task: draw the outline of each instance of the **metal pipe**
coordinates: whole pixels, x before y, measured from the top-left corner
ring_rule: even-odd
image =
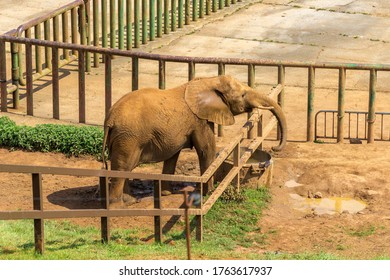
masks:
[[[162,26],[163,18],[162,20],[163,10],[163,6],[162,1],[164,0],[157,0],[157,37],[160,38],[162,37],[162,32],[163,28]]]
[[[138,57],[133,57],[132,60],[132,90],[138,90],[139,86],[139,61]]]
[[[127,0],[126,11],[126,42],[127,50],[131,50],[132,48],[133,35],[132,34],[133,27],[132,18],[132,0]]]
[[[33,116],[33,78],[32,71],[33,73],[32,66],[32,45],[30,44],[26,44],[26,87],[27,107],[27,115]]]
[[[149,39],[150,41],[154,41],[155,39],[155,29],[156,11],[156,0],[148,0],[150,1],[149,6]]]
[[[109,55],[105,55],[105,116],[107,116],[110,109],[112,105],[112,57]]]
[[[79,50],[78,71],[79,79],[78,77],[79,95],[79,122],[81,123],[85,123],[86,121],[86,114],[85,107],[86,103],[85,88],[85,51],[83,50]]]
[[[367,121],[368,125],[368,129],[367,133],[368,133],[367,139],[368,143],[374,143],[374,133],[375,113],[375,105],[376,91],[377,75],[377,71],[373,69],[370,72],[369,94],[369,101],[368,114]]]
[[[107,4],[107,0],[103,0],[101,1],[101,5],[102,13],[101,11],[102,29],[102,46],[103,48],[107,48],[108,46],[108,19]]]
[[[339,80],[338,101],[338,111],[337,118],[337,143],[343,143],[344,135],[344,112],[345,96],[346,76],[346,71],[344,68],[340,68],[339,71]]]
[[[315,82],[315,68],[313,67],[309,67],[308,72],[308,91],[307,112],[307,141],[310,142],[314,141],[314,125],[313,127],[314,119],[314,102]]]
[[[115,0],[110,0],[110,47],[112,48],[116,48],[116,9]]]
[[[169,34],[169,0],[164,0],[164,34]]]
[[[99,30],[100,26],[99,11],[99,0],[93,0],[93,45],[96,47],[98,47],[100,42]],[[94,67],[96,68],[100,67],[99,66],[100,55],[98,53],[94,53]]]
[[[60,111],[59,90],[59,57],[58,48],[52,48],[52,55],[53,59],[52,64],[52,89],[53,109],[53,118],[56,119],[60,119]]]
[[[147,42],[148,32],[147,28],[148,18],[147,19],[148,10],[147,3],[149,3],[145,0],[142,0],[142,44],[146,44]]]
[[[159,89],[163,89],[162,90],[166,88],[166,65],[165,61],[159,61]]]
[[[176,1],[178,0],[171,0],[171,31],[176,31],[177,29],[177,19],[176,12],[177,8]]]
[[[139,1],[141,0],[134,0],[134,46],[135,48],[139,48],[140,46],[140,5]]]
[[[125,23],[124,12],[124,0],[118,0],[118,45],[119,49],[123,50],[124,48],[124,27]]]

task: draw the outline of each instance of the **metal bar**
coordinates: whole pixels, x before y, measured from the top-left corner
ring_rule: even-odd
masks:
[[[191,0],[185,0],[185,25],[189,25],[190,23],[190,16],[191,4]]]
[[[109,199],[108,201],[109,195],[109,191],[108,178],[106,177],[99,177],[99,186],[100,194],[101,208],[104,209],[109,209]],[[101,238],[103,243],[108,243],[110,240],[110,221],[108,217],[106,216],[102,216],[101,219]]]
[[[179,28],[183,28],[184,24],[184,14],[183,16],[184,10],[184,0],[178,0],[178,26]]]
[[[138,90],[139,86],[139,59],[137,57],[133,57],[132,60],[132,90]]]
[[[342,68],[340,69],[339,70],[339,80],[338,101],[338,111],[337,118],[338,122],[337,123],[337,143],[343,143],[344,135],[344,114],[345,96],[346,76],[346,70]]]
[[[110,47],[112,48],[116,48],[116,9],[115,0],[110,0]]]
[[[155,30],[156,6],[156,0],[148,0],[150,1],[149,6],[149,39],[150,41],[154,41],[155,39]]]
[[[163,10],[163,6],[162,1],[164,0],[157,0],[157,37],[160,38],[162,37],[162,32],[163,28],[162,26],[163,18],[162,20]]]
[[[110,109],[112,105],[112,57],[108,55],[105,55],[105,116],[107,116]]]
[[[99,34],[100,25],[99,12],[99,0],[93,0],[93,45],[97,47],[99,46],[100,37]],[[97,68],[98,68],[100,63],[99,62],[100,58],[98,53],[94,53],[94,67]]]
[[[161,199],[162,197],[161,193],[162,187],[161,179],[157,181],[154,181],[154,193],[153,191],[154,197],[154,208],[160,210],[162,209]],[[162,241],[162,220],[160,215],[156,215],[155,217],[154,215],[154,228],[155,234],[154,232],[155,240],[156,242],[161,243]]]
[[[85,27],[85,44],[87,45],[91,45],[92,31],[92,27],[91,23],[92,19],[91,12],[91,4],[90,0],[86,1],[85,2],[84,7],[85,19],[85,23],[83,20],[83,23]],[[90,52],[86,52],[86,70],[87,72],[91,72],[91,54]]]
[[[159,89],[163,89],[162,90],[166,88],[166,65],[165,61],[161,61],[163,60],[159,61]]]
[[[313,67],[309,67],[308,72],[308,89],[307,120],[307,141],[310,142],[314,141],[314,125],[313,127],[314,119],[314,102],[315,82],[315,68]]]
[[[125,24],[124,11],[124,0],[118,0],[118,45],[119,49],[123,50],[124,48],[124,28]]]
[[[2,61],[2,63],[0,63],[0,80],[1,100],[1,112],[7,112],[8,110],[7,101],[7,86],[6,61],[6,46],[5,41],[1,40],[0,41],[0,61]]]
[[[126,11],[126,42],[127,50],[131,50],[132,48],[133,35],[132,34],[133,27],[132,18],[132,0],[127,0]]]
[[[348,133],[348,138],[351,138],[351,115],[349,112],[349,122],[348,120],[349,125],[347,126],[349,126]]]
[[[281,85],[282,85],[282,89],[280,93],[277,98],[278,102],[282,109],[284,108],[285,98],[285,87],[284,89],[285,83],[285,68],[283,65],[279,65],[278,68],[278,84]],[[277,130],[277,140],[280,140],[281,134],[280,128],[278,125]]]
[[[169,0],[164,0],[164,34],[169,34]]]
[[[56,119],[60,119],[60,112],[59,91],[59,55],[58,48],[52,48],[52,55],[53,59],[52,64],[52,89],[53,109],[53,118]]]
[[[40,46],[36,46],[35,49],[35,56],[36,72],[42,74],[42,55],[41,50],[42,52],[42,47]],[[41,25],[39,24],[34,27],[35,39],[42,39],[41,29]]]
[[[192,21],[197,21],[198,17],[198,0],[192,0]]]
[[[221,75],[225,75],[225,64],[221,63],[220,63],[218,65],[218,73],[219,77]],[[223,126],[218,124],[218,134],[217,132],[218,137],[223,137],[224,135],[224,131]]]
[[[70,12],[66,11],[62,14],[62,40],[64,43],[68,43],[69,41],[69,13]],[[70,57],[69,50],[68,50],[64,48],[63,51],[63,57],[65,60],[69,60]]]
[[[74,45],[78,44],[78,29],[77,12],[77,8],[73,8],[71,11],[71,24],[72,44]],[[77,50],[73,50],[73,54],[76,54],[77,52]]]
[[[381,140],[385,139],[383,137],[384,132],[383,134],[384,128],[384,116],[385,115],[381,114],[381,135],[380,140]]]
[[[42,183],[42,175],[38,173],[33,173],[32,176],[32,184],[33,206],[33,210],[43,211],[43,206]],[[35,247],[35,251],[36,253],[43,254],[44,250],[44,223],[43,219],[34,219],[34,231]]]
[[[86,106],[85,87],[85,52],[82,50],[80,50],[78,56],[79,54],[78,67],[78,73],[79,101],[79,122],[81,123],[85,123],[86,121],[86,111],[85,104]]]
[[[211,0],[206,0],[206,15],[210,15],[211,13],[212,5]]]
[[[143,0],[142,3],[142,44],[146,44],[147,43],[148,33],[147,25],[148,21],[147,14],[148,14],[148,10],[147,3],[149,3],[145,0]]]
[[[102,29],[102,46],[103,48],[107,48],[108,46],[108,17],[107,4],[107,0],[103,0],[101,1],[101,5],[102,13],[101,11]]]
[[[32,46],[31,44],[27,44],[25,45],[26,49],[26,87],[27,107],[27,115],[29,115],[33,116],[34,111],[33,106],[33,80],[32,71],[33,73],[32,66]]]
[[[51,62],[52,60],[50,47],[45,47],[45,60],[46,66],[47,68],[52,69],[51,66]],[[50,34],[50,21],[48,20],[47,19],[44,23],[44,39],[47,41],[49,41],[51,37]]]
[[[368,131],[367,142],[370,143],[374,143],[374,133],[375,113],[375,105],[376,91],[377,75],[377,71],[373,69],[370,72],[369,94],[369,101],[368,116],[367,120],[368,126]]]
[[[134,46],[135,48],[139,48],[140,46],[140,5],[139,1],[141,0],[134,0]]]
[[[14,43],[11,43],[11,55],[12,71],[11,76],[12,74],[12,83],[16,88],[13,92],[13,108],[18,110],[19,106],[20,99],[19,92],[19,60],[18,45]],[[2,60],[5,61],[5,62],[1,64],[6,68],[6,59]],[[1,77],[0,80],[2,80]]]
[[[199,18],[204,18],[205,13],[204,8],[206,7],[204,7],[205,5],[204,0],[199,0]]]
[[[195,63],[193,62],[189,62],[188,65],[188,80],[190,81],[194,79],[195,77]]]
[[[176,31],[177,29],[177,16],[176,14],[177,10],[177,6],[176,1],[178,0],[171,0],[171,31]]]

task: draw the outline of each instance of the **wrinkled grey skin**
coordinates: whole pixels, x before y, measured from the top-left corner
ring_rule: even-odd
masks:
[[[176,166],[180,151],[185,148],[195,147],[199,160],[201,174],[203,174],[216,157],[216,144],[210,122],[225,125],[232,125],[234,121],[234,116],[245,112],[249,112],[256,108],[268,108],[277,118],[281,131],[281,139],[279,145],[272,150],[279,151],[286,145],[286,117],[277,102],[265,95],[258,92],[229,76],[219,76],[208,78],[198,78],[173,89],[163,90],[149,88],[139,90],[126,94],[111,108],[105,120],[104,127],[103,161],[105,147],[108,146],[112,170],[132,171],[138,164],[164,161],[163,168],[163,174],[173,174]],[[135,198],[123,192],[125,179],[112,178],[109,195],[111,204],[129,205],[136,202]]]

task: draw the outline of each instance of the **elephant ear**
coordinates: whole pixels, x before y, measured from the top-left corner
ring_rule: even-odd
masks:
[[[188,105],[193,113],[198,117],[221,125],[230,125],[234,124],[235,120],[233,115],[228,106],[223,100],[218,92],[217,87],[217,79],[215,82],[211,79],[196,79],[190,82],[189,82],[185,90],[185,100]]]

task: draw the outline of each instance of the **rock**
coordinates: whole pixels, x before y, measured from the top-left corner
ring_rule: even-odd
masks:
[[[362,144],[362,141],[360,139],[356,138],[351,138],[350,140],[350,144]]]
[[[319,199],[317,198],[322,198],[323,196],[321,192],[316,192],[313,197]]]

